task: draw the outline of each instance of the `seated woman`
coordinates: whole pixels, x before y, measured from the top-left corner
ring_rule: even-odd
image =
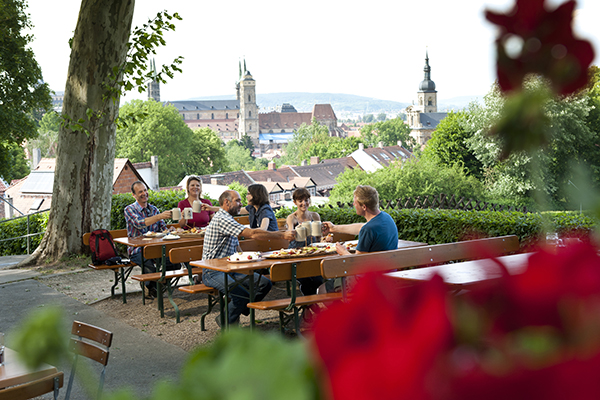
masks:
[[[250,229],[260,229],[270,231],[279,231],[276,217],[269,203],[269,196],[266,187],[261,184],[253,184],[248,187],[248,192],[246,196],[248,205],[240,210],[240,214],[249,214]]]
[[[286,220],[287,230],[293,230],[299,225],[307,221],[320,221],[320,215],[316,212],[309,211],[308,208],[311,203],[311,196],[308,190],[304,188],[298,188],[293,193],[292,198],[294,203],[297,207],[297,210],[289,215]],[[317,289],[324,281],[321,276],[298,279],[300,285],[300,289],[304,295],[309,295],[316,294]],[[302,241],[291,241],[289,247],[290,248],[302,248],[306,243]]]
[[[199,201],[212,207],[212,203],[207,199],[201,198],[202,190],[202,183],[199,177],[191,175],[188,179],[186,184],[187,198],[178,203],[178,207],[182,212],[182,216],[184,208],[191,208],[195,200]],[[191,228],[196,227],[200,228],[208,226],[209,223],[214,213],[213,211],[203,210],[198,213],[194,212],[193,219],[187,220],[183,218],[179,220],[179,224],[182,228],[186,226]]]

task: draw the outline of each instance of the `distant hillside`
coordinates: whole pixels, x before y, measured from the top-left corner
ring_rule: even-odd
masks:
[[[408,103],[392,101],[347,94],[288,92],[282,93],[257,94],[257,101],[261,112],[272,110],[284,103],[292,104],[298,112],[311,112],[314,104],[331,104],[338,117],[342,114],[377,114],[382,112],[393,113],[397,113],[401,111],[412,103]],[[476,100],[482,96],[463,96],[439,101],[439,111],[452,110],[450,109],[458,110],[467,106],[469,102]],[[190,100],[222,100],[235,98],[230,95],[224,95],[222,96],[213,96],[197,97]]]

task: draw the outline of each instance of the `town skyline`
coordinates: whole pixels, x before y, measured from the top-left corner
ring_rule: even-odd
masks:
[[[440,101],[463,96],[482,96],[488,92],[495,79],[494,43],[496,30],[482,15],[485,7],[506,13],[515,3],[511,0],[465,0],[458,6],[452,2],[432,0],[425,9],[415,2],[391,4],[378,0],[370,3],[368,8],[351,5],[337,0],[321,2],[309,0],[300,7],[283,6],[273,1],[264,1],[254,8],[243,2],[199,4],[188,0],[176,0],[169,3],[169,12],[179,12],[184,21],[176,21],[176,31],[166,35],[167,47],[160,49],[155,57],[157,64],[168,63],[180,54],[185,57],[182,67],[184,72],[161,86],[161,100],[173,101],[234,94],[239,62],[245,58],[247,67],[257,82],[257,94],[289,92],[350,94],[377,99],[409,103],[415,100],[419,82],[423,79],[424,53],[429,52],[432,79],[436,84]],[[68,42],[76,25],[80,0],[63,0],[59,9],[54,3],[41,0],[29,0],[28,12],[34,27],[31,33],[36,37],[31,45],[46,81],[56,92],[64,90],[70,53]],[[579,37],[591,41],[597,51],[594,64],[598,64],[599,35],[594,22],[594,15],[600,15],[600,1],[579,0],[573,29]],[[137,6],[132,26],[139,26],[165,7],[158,0],[147,0]],[[146,99],[148,94],[134,92],[122,97],[122,104],[133,99]],[[553,7],[564,1],[548,0]]]

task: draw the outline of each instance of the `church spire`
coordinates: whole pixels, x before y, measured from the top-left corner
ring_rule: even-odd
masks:
[[[426,54],[424,72],[424,80],[431,80],[431,68],[429,65],[428,50],[426,50]]]

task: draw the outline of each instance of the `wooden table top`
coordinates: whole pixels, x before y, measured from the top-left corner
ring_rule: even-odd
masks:
[[[0,388],[2,388],[27,383],[53,374],[58,372],[55,366],[45,364],[36,370],[30,370],[18,360],[17,353],[9,348],[5,347],[4,354],[4,362],[2,366],[0,366]]]
[[[289,262],[294,261],[303,262],[313,260],[320,260],[326,257],[339,254],[335,253],[327,253],[304,257],[276,258],[264,258],[258,261],[238,262],[231,262],[227,261],[228,257],[217,259],[190,261],[190,265],[197,267],[204,268],[227,273],[242,273],[247,274],[257,269],[270,268],[274,263],[281,262]],[[398,248],[411,247],[426,245],[425,243],[413,242],[411,241],[399,240]],[[353,243],[357,241],[349,241]]]
[[[498,278],[501,276],[501,271],[494,261],[487,259],[476,260],[442,265],[388,273],[387,275],[397,279],[407,281],[407,282],[428,280],[432,277],[434,273],[438,273],[443,279],[445,283],[452,285],[467,285],[486,280]],[[504,264],[511,275],[522,273],[526,270],[529,257],[534,253],[523,253],[498,257],[496,258]]]
[[[203,237],[196,238],[192,237],[180,237],[179,239],[169,240],[163,240],[163,238],[147,237],[140,236],[135,238],[129,237],[114,238],[114,241],[118,243],[123,244],[130,247],[143,247],[149,245],[157,244],[166,245],[170,243],[183,243],[202,244],[204,239]]]

